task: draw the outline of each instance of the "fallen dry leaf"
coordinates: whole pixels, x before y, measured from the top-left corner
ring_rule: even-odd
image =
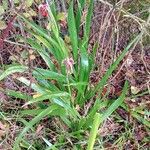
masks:
[[[7,26],[5,22],[5,21],[0,20],[0,30],[2,30],[6,28]]]
[[[5,135],[6,132],[2,130],[0,130],[0,140],[2,140],[2,139]]]
[[[42,130],[44,126],[40,124],[39,124],[36,130],[36,134],[39,134],[41,130]]]
[[[140,89],[134,86],[131,86],[131,91],[133,95],[134,93],[134,95],[139,93],[140,91]]]
[[[31,54],[33,55],[30,55],[30,60],[35,60],[36,56],[35,58],[35,55]]]
[[[8,131],[8,125],[7,124],[3,124],[0,120],[0,140],[2,140],[2,139],[6,134]]]
[[[127,59],[126,60],[126,65],[125,63],[126,67],[130,67],[134,60],[133,61],[132,55],[129,55]]]

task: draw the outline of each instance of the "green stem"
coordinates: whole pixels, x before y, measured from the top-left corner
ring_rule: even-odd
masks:
[[[96,138],[97,132],[98,134],[98,130],[100,123],[100,114],[98,113],[96,113],[94,117],[94,119],[91,131],[89,139],[88,144],[87,150],[93,150],[93,148]]]

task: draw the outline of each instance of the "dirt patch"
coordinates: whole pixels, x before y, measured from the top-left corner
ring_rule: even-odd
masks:
[[[128,54],[119,65],[117,70],[113,73],[109,80],[107,87],[104,92],[104,95],[109,88],[108,99],[115,99],[119,97],[122,91],[124,84],[125,80],[128,80],[130,84],[130,90],[128,94],[129,97],[126,99],[126,103],[129,108],[129,112],[128,112],[122,108],[118,109],[113,119],[109,119],[105,122],[100,130],[100,134],[104,136],[104,141],[109,141],[104,143],[104,147],[107,149],[117,149],[119,148],[112,143],[122,134],[127,134],[122,144],[124,149],[136,149],[138,144],[143,144],[143,147],[148,148],[148,142],[143,143],[145,136],[148,136],[148,133],[142,124],[138,123],[138,122],[135,118],[133,119],[130,113],[130,111],[140,106],[140,113],[145,117],[149,117],[148,112],[146,115],[144,114],[150,110],[149,103],[150,105],[150,97],[148,93],[143,96],[134,97],[135,94],[142,94],[142,92],[148,91],[150,84],[149,85],[150,75],[150,39],[148,36],[144,36],[142,39],[135,47],[131,48]],[[97,41],[99,45],[96,56],[96,67],[91,75],[91,83],[95,85],[102,77],[109,67],[116,59],[120,55],[122,51],[135,36],[140,33],[141,29],[141,25],[133,17],[129,18],[119,9],[123,8],[129,7],[131,0],[120,3],[119,6],[121,8],[116,7],[112,7],[109,5],[98,2],[95,3],[94,14],[92,22],[89,48],[89,52]],[[26,57],[23,59],[21,54],[27,48],[20,46],[15,46],[4,41],[3,49],[0,50],[0,65],[5,64],[6,65],[16,63],[10,59],[10,56],[15,55],[21,63],[25,64],[32,68],[34,67],[38,67],[47,68],[42,58],[35,53],[36,58],[31,61],[28,59],[30,56]],[[17,99],[14,100],[13,98],[8,101],[8,97],[2,92],[0,92],[0,97],[4,100],[0,102],[4,104],[2,106],[3,112],[12,114],[15,112],[17,115],[17,110],[21,109],[24,102]],[[21,85],[19,88],[13,79],[10,77],[4,81],[2,85],[4,89],[11,89],[19,91],[30,94],[32,91],[28,89]],[[17,129],[18,133],[21,129],[21,125],[11,124],[10,128],[10,132],[14,131],[14,135],[8,135],[12,141],[7,139],[6,143],[12,143]],[[42,135],[44,131],[42,133],[43,125],[46,129],[50,129],[51,127],[48,120],[44,120],[37,129],[38,134]],[[127,121],[131,129],[134,128],[134,136],[128,138],[128,134],[125,122]],[[49,131],[48,135],[49,134],[55,143],[56,139],[57,141],[55,133],[52,134],[52,131]],[[14,29],[9,34],[12,38],[14,34],[19,32]],[[32,76],[27,75],[28,79],[32,80]],[[120,122],[117,122],[117,117],[122,119]],[[142,17],[140,12],[136,17]],[[138,13],[134,9],[130,12]],[[63,8],[59,8],[60,11],[65,9]],[[11,120],[10,122],[15,122],[15,120]],[[113,5],[116,3],[111,1]],[[46,128],[45,121],[48,127]],[[57,122],[55,119],[53,123]],[[13,127],[17,127],[14,130]],[[30,135],[28,139],[31,139]],[[132,138],[134,137],[136,141]],[[63,34],[67,34],[66,32]],[[91,103],[89,107],[92,105]]]

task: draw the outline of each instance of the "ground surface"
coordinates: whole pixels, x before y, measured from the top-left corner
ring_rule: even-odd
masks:
[[[117,57],[138,32],[139,34],[143,24],[147,21],[148,17],[147,11],[150,7],[149,1],[139,0],[125,0],[118,3],[112,0],[109,0],[107,4],[100,2],[95,2],[94,14],[92,22],[89,49],[89,53],[95,42],[100,44],[95,60],[97,67],[90,77],[92,85],[95,85],[104,74],[110,65]],[[129,96],[125,101],[130,109],[137,109],[143,118],[147,118],[150,122],[150,95],[148,91],[150,87],[150,36],[145,34],[140,42],[133,47],[110,78],[107,86],[111,89],[107,98],[116,98],[120,96],[125,80],[128,80],[130,84]],[[102,138],[95,149],[118,150],[118,149],[133,150],[138,150],[149,149],[150,145],[150,140],[148,137],[150,136],[149,129],[145,124],[141,122],[128,112],[120,108],[107,120],[99,130],[100,134]],[[0,150],[11,150],[14,141],[17,135],[22,129],[22,124],[17,122],[16,121],[18,110],[22,109],[21,107],[24,103],[23,101],[6,96],[1,90],[2,89],[11,89],[26,92],[30,94],[32,92],[30,89],[26,89],[24,86],[20,86],[14,81],[12,75],[0,83],[0,141]],[[1,43],[0,56],[1,73],[6,65],[10,65],[18,61],[23,64],[27,64],[33,66],[39,66],[46,67],[39,56],[35,54],[35,58],[28,62],[27,45],[24,46],[16,44],[16,36],[14,35],[20,34],[24,35],[24,28],[20,31],[17,27],[11,26],[9,34],[1,35],[1,39],[5,37],[5,40]],[[61,139],[58,135],[61,125],[55,125],[58,123],[57,119],[50,121],[46,119],[37,126],[35,130],[37,132],[30,134],[28,132],[27,139],[32,142],[35,138],[38,141],[34,143],[37,149],[42,149],[41,137],[45,135],[54,142],[59,138]],[[13,15],[11,15],[15,7],[10,8],[10,3],[8,7],[3,15],[3,19],[8,23],[12,19]],[[31,13],[33,15],[33,9],[36,13],[37,6],[40,4],[40,1],[36,1],[31,7],[27,8]],[[28,15],[38,22],[45,24],[45,17],[43,22],[39,16],[30,16],[30,13]],[[74,143],[70,142],[68,147],[64,147],[64,149],[73,149],[69,147]],[[59,9],[60,11],[64,10],[60,2]],[[116,8],[111,6],[114,4],[119,4]],[[127,12],[125,16],[121,9]],[[130,16],[129,12],[134,15],[135,16]],[[63,33],[61,34],[66,34],[64,28]],[[133,96],[136,94],[141,94],[138,96]],[[150,26],[146,28],[149,31]],[[15,4],[15,6],[19,6],[19,4]],[[30,74],[26,75],[30,78]],[[30,120],[30,117],[25,118]],[[20,24],[19,20],[16,21]],[[0,4],[2,4],[1,0]]]

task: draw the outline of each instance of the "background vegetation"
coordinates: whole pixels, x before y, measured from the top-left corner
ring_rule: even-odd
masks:
[[[1,58],[0,71],[0,130],[0,148],[6,150],[14,149],[47,150],[67,149],[82,150],[104,149],[112,150],[135,149],[140,150],[149,148],[149,131],[150,127],[149,108],[150,98],[149,94],[150,50],[150,3],[146,0],[135,0],[105,1],[101,0],[97,1],[92,0],[44,1],[40,0],[12,1],[2,0],[0,6],[0,54]]]

